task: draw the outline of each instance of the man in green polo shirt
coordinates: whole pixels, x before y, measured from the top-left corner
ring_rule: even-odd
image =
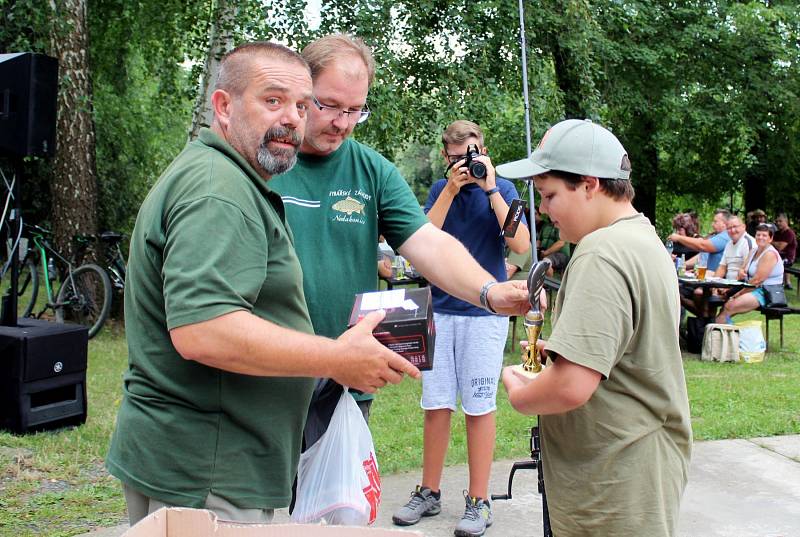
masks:
[[[572,119],[553,125],[530,158],[496,167],[504,177],[532,177],[541,196],[540,212],[549,216],[564,240],[577,244],[563,277],[553,310],[552,334],[541,346],[548,357],[547,367],[531,381],[507,367],[502,376],[512,406],[524,414],[540,414],[542,466],[552,534],[558,537],[610,536],[614,535],[664,537],[676,535],[681,496],[686,485],[692,442],[689,406],[678,338],[680,304],[675,270],[651,223],[631,203],[634,193],[630,180],[631,165],[624,147],[611,132],[591,122]]]
[[[384,314],[374,314],[336,340],[314,336],[304,297],[302,275],[280,197],[267,188],[267,180],[293,166],[304,131],[312,88],[310,71],[302,57],[285,47],[271,43],[252,43],[238,47],[224,58],[212,101],[215,115],[213,124],[185,147],[149,192],[139,212],[132,236],[125,294],[125,312],[129,362],[117,424],[106,463],[108,470],[122,481],[132,524],[163,505],[211,508],[226,520],[269,522],[274,509],[288,505],[299,456],[302,430],[314,382],[310,377],[329,377],[367,392],[420,373],[408,362],[376,341],[371,333]]]
[[[523,282],[499,283],[475,261],[461,243],[429,222],[407,184],[395,166],[377,152],[350,137],[356,126],[368,119],[367,95],[374,76],[375,66],[371,51],[362,40],[345,35],[329,35],[312,42],[301,52],[313,71],[314,103],[309,112],[308,127],[295,168],[271,181],[272,188],[283,196],[288,219],[296,238],[297,253],[303,266],[305,294],[316,333],[336,338],[346,327],[355,294],[376,289],[375,245],[380,234],[427,279],[453,296],[504,315],[523,314],[530,308]],[[306,431],[307,446],[313,444],[325,430],[342,386],[322,382],[318,388]],[[367,416],[372,397],[358,395],[361,411]],[[499,199],[499,192],[491,195]]]

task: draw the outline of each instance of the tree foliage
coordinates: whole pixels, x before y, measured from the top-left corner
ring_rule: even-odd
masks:
[[[531,129],[534,144],[551,124],[568,117],[588,117],[609,127],[620,137],[632,157],[638,206],[661,223],[675,206],[742,200],[746,209],[786,210],[798,217],[798,166],[800,13],[796,2],[769,0],[543,0],[525,7]],[[242,0],[226,27],[235,43],[253,39],[275,39],[297,49],[331,31],[357,34],[373,47],[378,67],[369,99],[373,115],[354,135],[400,163],[421,200],[439,171],[435,156],[443,127],[457,118],[468,118],[482,125],[494,163],[524,157],[526,149],[520,63],[518,5],[506,0],[320,0],[319,27],[309,27],[305,0],[271,1]],[[209,53],[209,38],[225,0],[155,1],[96,0],[88,5],[90,63],[94,82],[94,115],[97,128],[98,207],[100,227],[129,227],[142,196],[186,140],[203,65]],[[52,21],[45,0],[0,0],[0,12],[6,22],[0,29],[2,50],[44,50]]]

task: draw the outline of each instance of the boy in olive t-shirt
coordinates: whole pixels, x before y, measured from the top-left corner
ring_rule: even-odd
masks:
[[[533,381],[508,368],[503,372],[503,380],[513,407],[524,414],[540,414],[543,469],[551,529],[556,537],[622,535],[672,536],[676,531],[681,497],[686,484],[692,441],[688,401],[678,341],[679,299],[675,271],[650,222],[631,205],[634,193],[630,181],[630,161],[621,143],[607,130],[588,121],[566,120],[551,128],[530,158],[497,167],[505,177],[533,177],[541,198],[540,212],[548,214],[564,240],[578,244],[565,271],[554,307],[550,339],[540,344],[549,360],[546,368]]]

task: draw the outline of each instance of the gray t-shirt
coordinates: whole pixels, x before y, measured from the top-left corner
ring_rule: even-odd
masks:
[[[547,350],[604,375],[595,393],[584,406],[564,414],[541,416],[543,463],[550,515],[554,534],[560,537],[598,535],[670,536],[676,529],[681,495],[686,484],[692,439],[688,400],[678,339],[679,299],[676,275],[670,259],[649,221],[642,214],[621,219],[582,238],[564,274],[554,309],[553,331],[546,345]]]
[[[733,241],[728,242],[723,252],[723,256],[720,265],[726,265],[726,274],[722,277],[734,280],[738,279],[738,271],[742,268],[752,249],[756,246],[754,238],[745,232],[735,244]]]

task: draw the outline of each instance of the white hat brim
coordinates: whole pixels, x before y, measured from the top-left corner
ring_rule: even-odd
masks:
[[[549,172],[550,169],[542,167],[536,164],[529,158],[525,158],[519,160],[499,165],[496,168],[497,174],[505,178],[512,179],[527,178]]]

